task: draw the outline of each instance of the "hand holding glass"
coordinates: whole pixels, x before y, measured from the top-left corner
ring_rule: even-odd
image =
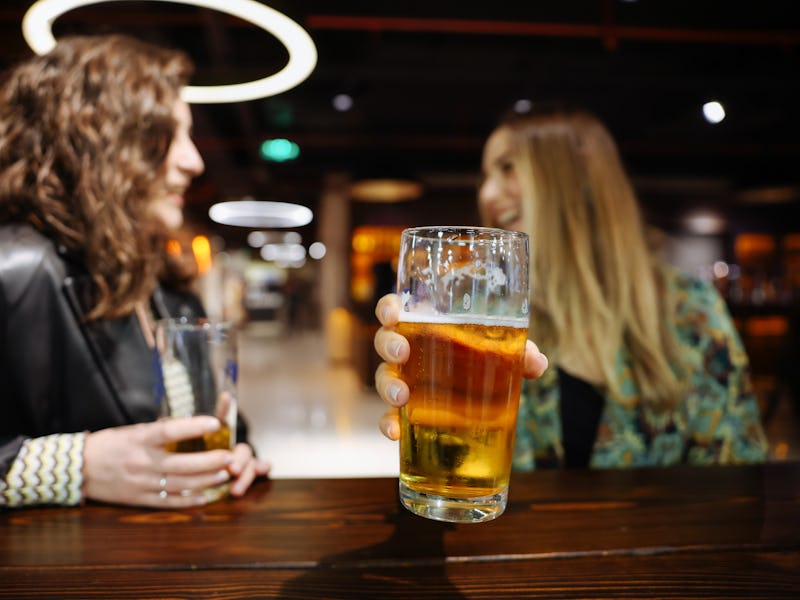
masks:
[[[203,437],[175,442],[167,445],[166,450],[173,452],[195,452],[219,449],[231,449],[236,445],[237,396],[236,392],[237,370],[236,337],[232,324],[214,322],[209,320],[163,319],[156,324],[156,343],[158,352],[162,386],[159,394],[162,417],[181,417],[201,415],[215,416],[221,423],[220,429]],[[210,502],[227,494],[228,483],[205,491]]]
[[[412,353],[399,374],[409,386],[410,399],[400,412],[400,497],[404,506],[416,514],[436,520],[459,522],[480,522],[497,518],[506,507],[528,322],[528,239],[525,234],[492,228],[432,227],[408,229],[402,233],[397,289],[402,305],[397,331],[408,339]]]

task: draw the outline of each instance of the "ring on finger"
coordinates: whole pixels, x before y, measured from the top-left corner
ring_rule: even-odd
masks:
[[[163,500],[167,498],[168,494],[166,489],[167,485],[167,479],[165,474],[160,477],[159,484],[160,489],[159,494],[159,498]]]

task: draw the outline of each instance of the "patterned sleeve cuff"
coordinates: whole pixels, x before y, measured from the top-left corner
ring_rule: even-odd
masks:
[[[25,440],[4,480],[0,480],[0,506],[16,507],[43,504],[76,505],[82,501],[81,489],[83,482],[83,452],[86,434],[83,432],[70,434],[57,434]]]

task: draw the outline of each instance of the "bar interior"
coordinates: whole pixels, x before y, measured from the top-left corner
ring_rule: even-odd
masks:
[[[209,7],[204,1],[104,1],[52,4],[48,27],[56,39],[71,34],[122,33],[187,52],[197,66],[191,84],[203,90],[258,80],[280,71],[309,48],[290,46],[280,24],[258,25],[259,7],[268,6],[301,27],[314,44],[307,71],[290,88],[233,101],[192,100],[193,138],[206,167],[186,193],[183,224],[166,249],[197,272],[193,287],[210,317],[234,323],[239,331],[238,401],[250,427],[250,443],[272,469],[245,497],[180,512],[93,504],[70,508],[0,509],[0,597],[79,597],[88,578],[120,597],[206,596],[231,591],[230,597],[416,597],[420,598],[609,597],[622,593],[652,597],[794,597],[800,587],[800,124],[800,22],[792,0],[754,3],[628,0],[599,0],[491,3],[240,0]],[[647,225],[671,265],[715,287],[730,313],[749,360],[750,376],[768,445],[764,465],[670,468],[553,471],[513,474],[507,513],[490,524],[468,525],[430,522],[405,513],[397,502],[398,445],[381,434],[378,424],[387,407],[375,389],[377,300],[395,290],[402,230],[413,226],[480,225],[483,144],[504,114],[525,115],[550,102],[587,109],[605,123],[617,145]],[[0,8],[0,68],[6,69],[31,53],[21,25],[31,0],[5,0]]]

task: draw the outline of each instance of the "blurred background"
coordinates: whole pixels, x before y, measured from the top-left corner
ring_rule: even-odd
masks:
[[[590,0],[533,2],[260,0],[302,25],[317,46],[318,62],[310,77],[293,89],[271,97],[232,104],[193,104],[196,141],[208,167],[187,196],[187,222],[172,248],[198,264],[197,288],[211,315],[241,323],[241,402],[255,429],[257,450],[275,463],[275,477],[396,474],[396,447],[378,434],[377,419],[384,410],[371,385],[377,358],[372,347],[374,301],[392,288],[400,230],[423,224],[478,224],[475,200],[482,142],[500,116],[510,110],[524,112],[537,102],[560,101],[585,107],[603,118],[616,138],[650,223],[665,232],[669,257],[678,266],[715,282],[728,302],[749,353],[774,461],[799,456],[797,371],[800,292],[800,127],[796,110],[800,105],[800,24],[792,0],[737,3],[695,0]],[[228,84],[258,79],[282,69],[288,52],[275,37],[248,22],[221,12],[182,3],[152,1],[98,2],[70,10],[53,21],[53,34],[122,32],[189,52],[197,66],[194,85]],[[208,211],[217,203],[243,200],[291,203],[311,210],[311,221],[293,224],[280,215],[252,216],[230,226],[212,221]],[[0,68],[30,53],[21,33],[21,20],[31,1],[4,0],[0,8]]]

